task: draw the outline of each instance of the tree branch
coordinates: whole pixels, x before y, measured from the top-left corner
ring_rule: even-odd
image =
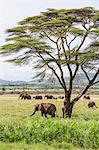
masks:
[[[86,28],[85,23],[81,26],[87,31],[89,30]]]
[[[65,37],[66,47],[67,45],[69,52],[70,50],[70,44],[68,44],[66,36]]]
[[[66,84],[64,78],[63,71],[61,67],[61,64],[58,62],[57,61],[54,57],[54,56],[51,55],[50,53],[46,52],[51,58],[54,58],[53,59],[56,63],[60,71],[61,75],[61,79],[64,85],[64,86],[66,90]]]
[[[47,68],[50,68],[57,78],[62,87],[65,88],[58,75],[54,69],[47,63],[45,64],[49,67]],[[44,61],[45,61],[45,60],[41,54],[39,53],[40,58]]]
[[[97,82],[98,81],[94,82],[97,77],[99,73],[99,69],[98,69],[93,78],[92,77],[92,81],[91,79],[90,81],[83,91],[82,91],[80,95],[79,95],[74,99],[73,99],[71,103],[74,104],[82,97],[91,86],[97,83]]]
[[[82,42],[81,43],[77,49],[77,51],[76,49],[77,53],[82,46],[83,45],[88,34],[89,33],[86,33],[83,38]]]
[[[90,86],[91,86],[99,74],[99,67],[93,78],[90,82]]]
[[[84,69],[82,65],[81,64],[81,68],[89,82],[90,82],[90,79],[87,73]]]
[[[74,36],[74,37],[69,43],[69,47],[70,45],[76,38],[76,36]]]
[[[73,81],[72,77],[73,79],[72,74],[72,70],[69,64],[67,63],[68,70],[69,70],[70,76],[69,89],[69,93],[71,97],[72,87]],[[64,42],[63,38],[61,38],[63,51],[65,56],[66,61],[67,60],[67,56],[65,51]]]
[[[61,37],[62,42],[62,46],[65,57],[66,61],[67,60],[67,56],[65,51],[64,42],[62,38]],[[67,66],[70,73],[70,76],[72,76],[72,71],[69,64],[67,62]]]
[[[72,100],[71,104],[73,104],[73,105],[85,94],[88,89],[89,89],[90,85],[88,84],[82,92],[82,93]]]
[[[76,64],[76,68],[73,75],[73,79],[74,79],[79,68],[79,66],[80,65]]]
[[[63,82],[65,88],[67,91],[66,84],[64,78],[63,72],[60,62],[58,63],[57,64],[60,70],[61,75],[61,79]],[[58,43],[59,37],[56,43],[57,48],[58,52],[58,59],[61,60],[60,53],[60,49],[58,45]]]
[[[44,31],[43,32],[49,40],[56,44],[56,41],[55,41],[49,37],[47,33]]]
[[[61,79],[64,85],[64,86],[66,90],[66,85],[63,74],[63,71],[61,67],[60,62],[56,62],[58,61],[54,58],[55,57],[50,54],[51,53],[46,52],[50,57],[54,59],[54,60],[58,66],[61,74]],[[59,55],[60,50],[58,46],[59,37],[56,42],[49,37],[45,31],[42,32],[45,34],[46,34],[47,38],[52,41],[52,42],[56,44],[57,47],[59,60],[60,60],[60,53]]]
[[[95,84],[99,83],[99,81],[97,81],[91,84],[93,86]]]

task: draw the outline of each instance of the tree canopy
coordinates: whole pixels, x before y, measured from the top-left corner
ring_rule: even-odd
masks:
[[[18,53],[19,55],[7,61],[18,64],[18,65],[31,62],[36,70],[38,70],[36,77],[41,76],[39,77],[44,78],[48,69],[50,69],[58,80],[62,87],[65,91],[69,91],[69,95],[71,95],[73,87],[73,83],[76,75],[79,70],[83,72],[87,78],[88,82],[86,86],[82,91],[79,97],[76,101],[86,92],[88,88],[98,82],[96,79],[99,73],[99,10],[95,10],[94,8],[90,7],[74,9],[48,9],[44,12],[37,16],[29,17],[19,22],[17,27],[12,28],[7,30],[8,37],[5,41],[9,42],[1,47],[1,54],[5,56]],[[65,81],[66,70],[68,70],[70,78],[68,88]],[[94,73],[92,78],[88,75],[90,71]]]

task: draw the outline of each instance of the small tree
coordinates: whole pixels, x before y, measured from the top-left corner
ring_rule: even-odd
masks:
[[[99,73],[99,37],[98,39],[99,31],[99,11],[89,7],[85,8],[77,9],[58,9],[60,10],[53,9],[49,9],[37,16],[29,17],[20,22],[19,21],[19,26],[7,30],[7,33],[9,33],[9,37],[5,40],[12,42],[7,44],[1,47],[1,55],[8,55],[15,54],[21,51],[18,56],[12,59],[7,61],[18,64],[18,65],[26,63],[31,63],[37,71],[37,77],[39,76],[43,79],[46,75],[46,71],[47,73],[49,68],[58,80],[60,84],[64,90],[65,99],[64,104],[65,111],[66,113],[66,117],[71,117],[72,111],[74,105],[86,92],[89,88],[98,82],[97,78]],[[78,71],[82,71],[85,75],[88,81],[81,92],[73,99],[71,99],[71,95],[74,87],[73,84]],[[65,77],[67,73],[67,69],[69,73],[69,85],[66,84]],[[89,71],[93,72],[93,76],[90,77]]]

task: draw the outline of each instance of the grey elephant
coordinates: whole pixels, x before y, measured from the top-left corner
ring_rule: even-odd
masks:
[[[44,114],[47,119],[47,114],[51,115],[51,117],[55,117],[56,107],[54,104],[50,103],[39,103],[41,104],[37,104],[35,107],[34,111],[31,116],[33,116],[34,115],[36,111],[41,111],[41,115],[44,116]]]

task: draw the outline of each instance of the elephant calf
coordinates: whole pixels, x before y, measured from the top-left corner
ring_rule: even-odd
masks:
[[[42,104],[37,104],[35,107],[33,114],[30,116],[33,116],[34,115],[36,111],[41,111],[41,115],[43,116],[44,114],[47,119],[47,114],[51,115],[51,117],[55,117],[56,106],[54,104],[48,103],[40,103]]]

